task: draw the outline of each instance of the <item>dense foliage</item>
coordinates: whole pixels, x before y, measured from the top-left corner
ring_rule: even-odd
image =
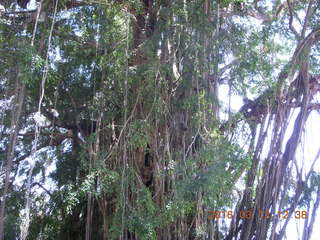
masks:
[[[0,13],[0,81],[1,101],[0,143],[1,184],[0,240],[53,239],[71,240],[87,239],[227,239],[285,239],[290,218],[299,212],[303,221],[301,239],[310,239],[320,201],[320,177],[317,163],[320,153],[310,151],[307,164],[305,144],[310,133],[310,126],[319,120],[320,2],[313,0],[298,1],[236,0],[140,0],[120,1],[102,0],[90,1],[63,0],[19,1],[0,0],[3,9]],[[214,211],[228,211],[218,219]],[[312,143],[312,149],[319,149],[319,143]]]

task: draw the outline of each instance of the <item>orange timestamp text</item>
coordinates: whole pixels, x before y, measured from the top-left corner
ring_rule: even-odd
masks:
[[[286,219],[290,217],[294,217],[296,219],[307,219],[308,217],[308,212],[304,210],[298,210],[294,211],[291,215],[288,210],[280,211],[273,213],[267,210],[259,210],[258,213],[258,217],[262,219],[268,219],[272,217],[276,217],[280,219]],[[231,219],[235,217],[236,215],[233,211],[229,210],[225,211],[221,211],[211,210],[208,213],[208,218],[209,220],[222,218],[223,219]],[[239,218],[242,219],[249,219],[253,218],[253,211],[251,210],[241,210],[239,213]]]

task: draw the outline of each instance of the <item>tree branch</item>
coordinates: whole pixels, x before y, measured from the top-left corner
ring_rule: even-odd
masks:
[[[43,189],[51,198],[53,196],[52,193],[41,184],[38,182],[36,182],[32,184],[32,188],[33,187],[36,185]]]
[[[314,7],[312,7],[314,0],[310,0],[307,10],[307,12],[304,20],[303,27],[301,32],[301,36],[304,37],[305,37],[305,35],[308,25],[309,21],[313,11],[314,11]]]
[[[293,34],[295,35],[296,39],[300,39],[301,36],[300,36],[296,30],[293,25],[293,16],[292,7],[290,1],[291,0],[287,0],[287,3],[290,17],[289,15],[289,27]]]

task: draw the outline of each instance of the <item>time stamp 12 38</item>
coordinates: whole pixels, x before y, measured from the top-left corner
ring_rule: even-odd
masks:
[[[298,210],[290,212],[289,210],[280,211],[274,212],[273,213],[267,210],[258,210],[257,213],[259,218],[263,219],[267,219],[276,217],[280,219],[286,219],[290,217],[292,218],[299,219],[307,219],[308,217],[308,212],[304,210]],[[229,210],[225,211],[221,211],[212,210],[208,211],[208,218],[209,220],[218,219],[231,219],[235,217],[236,215],[233,211]],[[238,212],[240,220],[241,219],[252,219],[254,216],[253,211],[249,210],[242,210]]]

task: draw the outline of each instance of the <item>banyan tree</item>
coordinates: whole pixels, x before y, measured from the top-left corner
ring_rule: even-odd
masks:
[[[320,2],[316,0],[160,0],[0,0],[0,157],[0,240],[55,239],[68,240],[91,239],[150,240],[202,239],[249,240],[311,239],[316,236],[317,211],[320,201],[320,148],[316,137],[319,131],[320,51]],[[300,230],[295,232],[292,227],[295,220]]]

